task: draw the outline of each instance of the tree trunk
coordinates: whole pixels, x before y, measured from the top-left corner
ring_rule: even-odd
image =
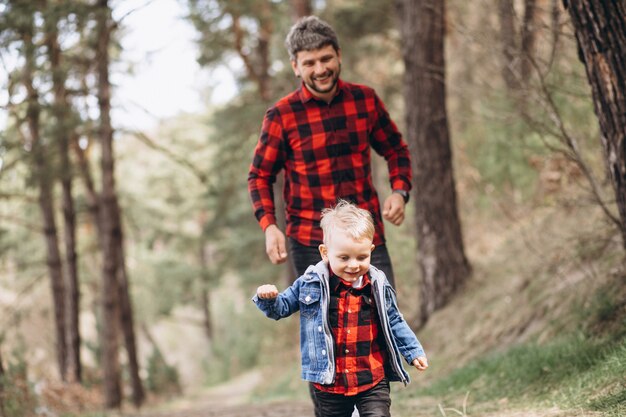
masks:
[[[2,352],[0,348],[0,417],[6,417],[5,404],[4,397],[5,399],[5,373],[3,363]],[[0,343],[2,340],[2,338],[0,338]]]
[[[418,258],[422,275],[421,290],[421,324],[425,323],[433,311],[444,306],[471,274],[471,268],[465,256],[453,174],[452,157],[445,101],[444,20],[444,0],[397,0],[403,43],[403,54],[405,65],[405,96],[407,137],[412,155],[415,191],[414,197],[418,246]]]
[[[56,339],[56,345],[57,361],[61,379],[66,381],[67,361],[65,302],[65,292],[61,256],[58,243],[57,229],[55,221],[51,174],[46,159],[46,150],[40,138],[40,106],[38,102],[39,96],[33,84],[33,80],[35,69],[35,46],[33,42],[33,21],[28,29],[21,33],[24,44],[25,60],[25,66],[23,76],[23,82],[28,94],[27,103],[26,119],[31,142],[34,164],[33,168],[34,174],[39,190],[38,201],[43,220],[46,246],[46,257],[53,298]]]
[[[128,361],[129,371],[131,382],[133,403],[137,408],[143,403],[145,396],[143,385],[139,373],[139,367],[137,347],[135,333],[134,319],[131,299],[129,281],[125,264],[125,256],[122,227],[121,223],[119,207],[116,207],[117,219],[117,228],[119,232],[116,234],[118,241],[116,245],[118,252],[118,271],[117,275],[120,309],[120,315],[122,331],[124,338]]]
[[[523,22],[521,32],[521,69],[520,71],[522,82],[526,87],[531,75],[533,66],[532,62],[534,61],[537,27],[536,23],[537,17],[537,11],[536,0],[525,0],[524,3],[525,8]]]
[[[110,42],[110,11],[107,0],[99,0],[97,15],[98,35],[96,57],[98,84],[98,97],[100,113],[100,120],[99,133],[102,150],[101,164],[102,174],[102,194],[100,216],[103,249],[102,286],[102,354],[104,405],[108,408],[120,408],[122,400],[120,366],[119,362],[118,319],[118,287],[116,274],[118,269],[118,256],[115,221],[115,213],[117,209],[114,176],[113,133],[110,116],[111,107],[110,101],[109,62],[108,50]]]
[[[292,20],[295,22],[296,21],[303,17],[308,16],[312,14],[312,8],[310,0],[292,0],[291,3]]]
[[[208,270],[204,264],[202,267],[202,278],[201,301],[201,306],[203,313],[203,327],[208,341],[212,344],[213,338],[213,330],[211,314],[210,308],[211,304],[210,302],[209,279]]]
[[[114,173],[113,131],[110,118],[110,85],[108,76],[109,62],[108,49],[111,31],[110,12],[107,0],[99,0],[100,16],[99,14],[98,67],[99,80],[98,92],[101,117],[100,136],[102,148],[102,194],[100,211],[103,240],[103,291],[108,293],[104,295],[107,308],[111,308],[111,304],[118,303],[120,323],[125,343],[132,389],[133,404],[141,406],[145,396],[139,372],[132,305],[130,297],[129,282],[125,262],[124,243],[120,210],[116,191]],[[105,400],[110,408],[119,406],[121,398],[116,398],[119,388],[111,381],[111,396]],[[107,321],[114,318],[105,309],[104,320],[105,330],[109,325]],[[120,349],[116,342],[105,356],[111,355]],[[116,375],[111,375],[112,378],[119,378],[119,369]],[[114,361],[119,368],[118,358]]]
[[[626,250],[626,152],[624,146],[626,142],[626,6],[623,1],[564,0],[563,4],[568,11],[574,27],[581,60],[585,66],[588,79],[591,86],[595,112],[599,120],[604,155],[608,171],[610,172],[621,222],[620,226],[623,246]]]
[[[499,7],[500,36],[502,40],[502,55],[503,59],[502,68],[502,76],[509,92],[517,92],[519,89],[519,70],[518,49],[516,40],[517,36],[517,32],[515,22],[514,0],[499,0]]]
[[[46,41],[52,74],[54,95],[53,113],[56,119],[55,137],[59,148],[62,191],[66,264],[66,284],[67,288],[66,301],[67,332],[66,336],[67,350],[67,377],[70,382],[81,382],[80,337],[79,307],[80,297],[76,247],[76,217],[72,193],[72,172],[69,154],[69,117],[68,110],[71,105],[67,102],[65,83],[66,76],[61,66],[61,52],[58,42],[57,23],[55,19],[47,23]]]
[[[203,326],[210,345],[213,340],[213,329],[210,308],[210,287],[209,262],[207,254],[207,244],[204,232],[204,226],[206,223],[206,213],[204,210],[201,214],[200,219],[201,233],[199,245],[199,259],[201,271],[201,308],[203,312]]]

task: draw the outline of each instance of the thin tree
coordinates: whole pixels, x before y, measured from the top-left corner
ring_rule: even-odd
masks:
[[[292,21],[296,21],[301,18],[312,14],[312,6],[310,0],[291,0],[291,5]]]
[[[34,17],[36,10],[26,8],[24,16],[28,23],[18,29],[23,45],[25,63],[22,76],[23,84],[27,93],[27,101],[26,120],[33,159],[33,174],[39,190],[38,202],[43,217],[46,248],[46,257],[53,298],[54,314],[56,337],[56,345],[57,361],[61,378],[66,381],[67,362],[65,291],[61,255],[58,242],[58,238],[53,197],[53,177],[48,164],[46,155],[48,148],[43,142],[40,129],[40,119],[41,107],[39,101],[39,94],[34,85],[34,80],[36,68],[36,46],[33,41],[35,33]]]
[[[509,92],[516,92],[519,90],[518,69],[519,65],[517,42],[517,29],[515,21],[516,19],[514,5],[514,0],[499,0],[499,8],[498,12],[500,26],[499,30],[502,44],[502,75]]]
[[[563,0],[563,4],[569,13],[574,27],[581,61],[585,66],[588,80],[592,90],[595,112],[599,121],[602,143],[607,170],[610,174],[620,218],[620,229],[623,247],[626,248],[626,152],[624,146],[626,141],[626,6],[623,1]]]
[[[102,153],[101,159],[102,181],[100,220],[102,236],[103,251],[101,296],[102,304],[102,354],[104,405],[108,408],[120,408],[122,399],[119,354],[118,288],[117,279],[117,239],[115,234],[120,232],[115,227],[114,212],[118,209],[115,191],[113,143],[113,132],[110,116],[111,106],[110,102],[109,55],[108,49],[110,44],[111,24],[110,11],[107,0],[99,0],[97,4],[97,52],[96,60],[98,84],[98,100],[100,112],[99,138],[101,143]]]
[[[55,123],[53,134],[58,147],[61,183],[62,187],[62,205],[64,224],[64,231],[66,271],[66,332],[68,380],[81,382],[80,337],[80,328],[79,313],[80,297],[76,245],[76,216],[72,191],[73,185],[73,176],[69,154],[71,107],[67,97],[66,86],[66,72],[62,64],[62,53],[58,41],[58,11],[51,8],[47,1],[48,8],[45,19],[45,41],[52,74],[54,102],[52,108]]]
[[[141,405],[145,396],[139,372],[132,306],[129,291],[129,282],[125,262],[124,243],[120,209],[116,192],[113,143],[113,129],[110,115],[111,109],[111,87],[109,79],[109,65],[110,61],[109,50],[112,30],[114,26],[111,17],[111,11],[107,0],[99,0],[97,6],[97,32],[96,69],[98,81],[98,100],[100,112],[99,136],[102,150],[101,164],[102,178],[100,217],[103,264],[102,284],[103,312],[103,363],[105,378],[105,405],[109,408],[119,407],[121,403],[120,377],[118,352],[119,348],[117,339],[118,329],[113,323],[119,317],[127,354],[133,397],[133,403],[137,406]]]
[[[5,405],[4,396],[5,398],[5,374],[2,355],[2,351],[0,347],[0,417],[4,417],[6,416]],[[0,342],[2,341],[2,337],[0,337]]]
[[[445,2],[441,0],[397,0],[396,4],[399,18],[405,71],[404,80],[407,140],[410,148],[413,164],[415,195],[414,201],[418,248],[418,258],[422,277],[420,300],[421,325],[425,323],[433,312],[445,305],[471,274],[471,267],[465,255],[460,222],[457,207],[457,201],[452,162],[452,154],[446,107],[445,66],[444,55],[444,25]]]

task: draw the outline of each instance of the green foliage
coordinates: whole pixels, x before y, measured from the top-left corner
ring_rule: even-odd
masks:
[[[146,388],[150,391],[156,394],[167,395],[175,395],[181,393],[180,378],[176,367],[167,364],[164,359],[161,353],[158,349],[154,349],[148,359],[147,368]]]
[[[261,358],[261,346],[266,338],[273,334],[270,326],[275,325],[274,321],[266,318],[261,314],[253,303],[247,300],[243,306],[238,306],[227,300],[222,300],[219,306],[220,312],[215,331],[216,337],[212,346],[214,355],[211,359],[204,363],[207,377],[207,384],[215,384],[229,379],[241,373],[259,365]]]
[[[23,417],[34,416],[34,410],[36,406],[36,400],[30,384],[28,378],[27,364],[24,355],[24,349],[15,349],[8,363],[4,376],[0,375],[0,395],[2,395],[0,402],[3,406],[4,412],[6,417]]]

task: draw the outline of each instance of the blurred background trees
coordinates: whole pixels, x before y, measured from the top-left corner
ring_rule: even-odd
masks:
[[[237,80],[235,96],[223,105],[207,104],[206,112],[169,118],[148,131],[120,129],[110,117],[118,91],[111,78],[128,67],[120,65],[126,14],[113,19],[117,1],[0,1],[0,50],[7,73],[2,111],[8,116],[0,138],[0,408],[7,389],[25,394],[12,396],[11,410],[19,410],[14,399],[29,397],[28,387],[16,381],[45,379],[105,388],[101,400],[108,407],[119,407],[126,392],[137,406],[144,400],[144,385],[151,393],[178,392],[179,386],[220,382],[259,364],[261,358],[292,341],[294,323],[266,323],[248,302],[258,284],[272,280],[283,286],[294,277],[266,260],[263,235],[253,217],[247,192],[246,176],[264,112],[274,101],[298,86],[282,42],[295,18],[313,12],[336,27],[342,48],[343,79],[375,87],[410,144],[416,173],[410,216],[401,228],[386,227],[403,310],[416,327],[449,302],[469,278],[471,262],[480,264],[485,252],[507,232],[546,209],[567,217],[578,207],[595,207],[602,213],[593,236],[573,235],[608,249],[623,229],[620,138],[623,134],[624,65],[618,40],[610,43],[615,49],[600,48],[606,40],[590,38],[582,21],[598,15],[583,2],[568,2],[567,10],[557,0],[495,0],[424,2],[363,0],[181,1],[187,20],[197,32],[198,61],[207,72],[227,67]],[[385,163],[376,157],[373,170],[379,191],[389,193]],[[623,16],[616,12],[597,18],[608,27],[623,28]],[[608,50],[603,62],[595,52]]]

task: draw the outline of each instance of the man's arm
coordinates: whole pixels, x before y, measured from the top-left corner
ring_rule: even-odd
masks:
[[[373,149],[387,160],[390,184],[393,191],[383,203],[383,217],[395,225],[399,225],[403,222],[405,215],[405,207],[411,187],[412,171],[409,150],[394,122],[390,117],[382,101],[375,94],[374,107],[375,105],[373,128],[370,138],[370,143]]]
[[[284,166],[285,157],[282,126],[279,113],[274,107],[267,111],[263,121],[262,131],[254,153],[254,157],[248,175],[248,189],[254,210],[255,216],[266,236],[266,251],[272,263],[281,263],[286,260],[285,237],[276,225],[275,209],[273,187],[277,175]]]

